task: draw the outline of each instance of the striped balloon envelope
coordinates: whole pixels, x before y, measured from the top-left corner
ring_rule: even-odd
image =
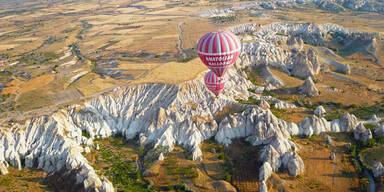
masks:
[[[226,80],[225,77],[219,77],[214,73],[211,71],[210,71],[205,75],[204,80],[204,82],[207,88],[217,96],[218,96],[220,92],[224,89]]]
[[[210,32],[204,35],[199,41],[197,45],[198,54],[203,63],[218,76],[221,77],[225,74],[228,69],[228,67],[234,63],[238,57],[240,53],[241,47],[240,41],[237,36],[230,32],[224,31],[216,31],[214,32]]]

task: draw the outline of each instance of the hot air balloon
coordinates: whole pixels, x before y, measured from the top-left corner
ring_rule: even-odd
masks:
[[[210,32],[204,35],[199,41],[197,46],[198,54],[200,58],[207,67],[212,71],[219,77],[221,77],[225,74],[228,69],[228,67],[234,63],[240,54],[241,44],[237,36],[230,32],[219,30],[221,31]]]
[[[226,79],[224,78],[226,77],[219,77],[214,73],[211,71],[210,71],[205,75],[204,80],[205,84],[208,89],[216,95],[216,97],[218,96],[220,92],[224,89]]]

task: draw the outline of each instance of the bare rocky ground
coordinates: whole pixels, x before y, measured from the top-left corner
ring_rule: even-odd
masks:
[[[63,33],[69,35],[72,29],[74,42],[69,45],[54,44],[63,40],[58,36],[44,40],[35,50],[20,54],[16,48],[6,48],[6,54],[1,54],[4,113],[10,114],[4,118],[0,138],[0,173],[5,176],[15,169],[36,169],[47,173],[46,182],[63,191],[164,191],[168,190],[201,191],[328,191],[334,189],[346,191],[373,189],[364,178],[376,177],[376,186],[380,189],[380,177],[384,172],[382,157],[371,155],[382,148],[383,87],[383,40],[382,29],[373,30],[370,26],[352,27],[347,23],[312,22],[295,22],[289,13],[304,9],[300,16],[307,21],[305,10],[314,14],[321,12],[358,20],[365,14],[372,14],[382,18],[382,1],[353,2],[305,1],[237,2],[227,8],[217,8],[220,2],[197,11],[193,1],[183,5],[171,3],[157,7],[144,1],[118,6],[120,13],[128,12],[131,18],[157,16],[175,16],[174,22],[176,44],[156,40],[158,47],[133,42],[127,53],[120,50],[122,40],[107,40],[100,44],[92,37],[121,36],[121,30],[151,30],[142,20],[115,30],[120,32],[106,34],[100,23],[104,17],[113,18],[115,4],[97,4],[94,9],[100,17],[81,21],[81,28],[66,29]],[[213,98],[204,86],[202,79],[205,69],[193,54],[194,41],[200,36],[189,32],[191,23],[208,25],[207,30],[218,25],[237,34],[242,39],[242,54],[234,67],[228,72],[226,88],[219,98]],[[173,10],[172,6],[191,7],[187,16],[180,14],[179,10]],[[10,35],[0,35],[0,39],[8,45],[16,40]],[[144,36],[137,36],[144,42],[155,40]],[[37,4],[31,3],[36,10],[44,9]],[[322,175],[314,174],[319,167],[323,170]],[[71,9],[62,15],[72,17]],[[288,11],[284,19],[280,11]],[[174,75],[164,75],[170,69]],[[2,12],[5,16],[14,14]]]

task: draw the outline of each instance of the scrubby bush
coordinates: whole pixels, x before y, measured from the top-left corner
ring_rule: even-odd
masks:
[[[231,175],[227,173],[226,175],[225,173],[224,180],[230,183],[232,179],[232,175]]]

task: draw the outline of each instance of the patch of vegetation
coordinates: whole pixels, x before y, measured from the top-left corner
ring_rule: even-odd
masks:
[[[172,189],[176,191],[177,192],[195,192],[191,189],[189,189],[189,187],[184,183],[180,183],[182,184],[176,184],[172,186]]]
[[[224,108],[220,111],[219,111],[216,113],[214,118],[218,124],[225,118],[230,115],[234,114],[235,113],[239,113],[243,112],[246,108],[242,107],[243,106],[233,105],[230,105],[223,107]]]
[[[231,15],[227,16],[216,16],[211,18],[214,23],[232,23],[238,21],[239,17],[238,19],[238,16],[234,15]]]
[[[178,179],[179,181],[181,178],[186,179],[197,178],[198,176],[197,172],[193,169],[195,168],[190,166],[189,167],[185,167],[178,164],[178,162],[175,157],[171,156],[169,156],[165,161],[166,167],[166,171],[167,175],[175,175]]]
[[[59,65],[55,64],[52,69],[52,71],[57,72],[57,68],[58,66]]]
[[[136,158],[127,156],[126,151],[129,151],[130,149],[125,140],[121,137],[112,137],[108,138],[108,142],[99,142],[100,149],[99,151],[100,153],[96,155],[97,165],[95,165],[96,169],[102,168],[102,170],[99,174],[104,174],[113,184],[115,188],[119,191],[128,192],[133,191],[142,192],[155,191],[152,189],[148,189],[147,184],[142,180],[140,171],[136,168]]]
[[[43,41],[43,45],[48,44],[53,44],[53,43],[65,40],[65,36],[64,38],[58,38],[55,36],[50,36],[49,38]]]
[[[194,59],[195,58],[197,57],[187,57],[185,58],[180,58],[176,61],[180,62],[185,63],[190,61]]]
[[[243,69],[244,72],[246,73],[247,77],[248,80],[252,82],[251,83],[255,85],[259,85],[257,76],[257,72],[250,70]]]
[[[377,115],[384,115],[384,103],[380,104],[377,104],[369,106],[360,106],[352,111],[351,113],[355,115],[357,117],[361,119],[368,119],[372,117],[372,115],[376,114]]]
[[[306,107],[311,109],[315,109],[317,106],[321,105],[326,108],[327,113],[325,114],[324,118],[329,121],[331,121],[342,117],[347,111],[350,107],[351,106],[345,106],[341,103],[335,102],[318,102],[317,104],[311,105],[303,105]]]
[[[241,104],[244,104],[255,105],[260,103],[260,100],[257,100],[252,97],[248,97],[248,100],[238,99],[235,100]]]
[[[82,130],[82,136],[87,137],[85,138],[90,138],[90,135],[88,134],[89,133],[84,130]]]
[[[317,191],[324,191],[329,190],[329,187],[316,180],[310,180],[305,183],[310,189]]]
[[[370,129],[371,132],[375,132],[374,131],[378,126],[374,124],[373,124],[368,123],[364,124],[364,127],[368,129]]]
[[[166,8],[171,8],[175,7],[180,6],[181,3],[179,2],[175,3],[170,3],[165,5]]]
[[[264,96],[269,96],[276,97],[277,94],[272,90],[266,91],[268,90],[264,90],[262,94]]]
[[[93,60],[91,60],[91,67],[90,65],[91,72],[96,73],[96,62]]]
[[[227,174],[226,173],[225,178],[224,180],[230,183],[232,180],[232,175],[231,174]]]
[[[10,178],[0,177],[0,186],[10,187],[11,185],[11,179]]]
[[[281,33],[276,33],[276,35],[281,36],[288,36],[288,35]]]
[[[85,58],[81,53],[80,51],[77,43],[73,43],[70,45],[72,52],[72,54],[76,56],[79,60],[80,61],[84,60]]]
[[[283,114],[284,114],[288,111],[285,109],[279,109],[274,107],[274,105],[272,105],[270,109],[273,114],[278,118],[282,118]]]
[[[384,163],[384,155],[383,157],[384,151],[384,146],[379,146],[377,147],[373,147],[375,148],[365,150],[361,152],[361,156],[364,163],[368,165],[370,167],[372,167],[376,162],[380,162]]]
[[[117,40],[111,40],[107,42],[107,44],[97,49],[100,50],[104,50],[109,47],[113,45],[119,43],[117,42],[121,42]]]
[[[336,119],[338,119],[342,117],[344,115],[345,111],[339,110],[335,110],[337,111],[331,111],[326,113],[324,117],[327,121],[332,121]]]
[[[42,53],[36,52],[30,52],[32,53],[23,54],[18,60],[19,62],[24,63],[28,65],[35,65],[37,64],[42,65],[47,64],[54,60],[55,59],[59,58],[59,55],[53,52],[40,52]]]
[[[4,117],[8,114],[3,112],[9,112],[13,111],[17,109],[17,106],[15,104],[15,100],[14,102],[15,95],[11,95],[10,93],[2,95],[1,94],[0,113],[0,117]]]
[[[3,102],[7,100],[7,99],[11,97],[11,93],[6,93],[8,94],[1,94],[1,101]]]
[[[304,107],[310,109],[314,109],[319,105],[313,104],[310,102],[308,102],[302,99],[303,100],[294,99],[293,102],[294,104],[300,107]]]
[[[10,57],[10,55],[6,53],[0,53],[0,59],[9,59]]]

